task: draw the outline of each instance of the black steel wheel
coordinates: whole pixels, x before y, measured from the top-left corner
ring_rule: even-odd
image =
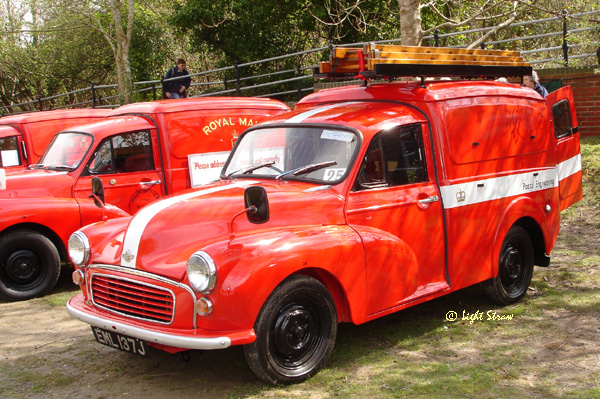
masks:
[[[21,230],[9,233],[0,240],[0,297],[10,301],[24,300],[47,294],[55,285],[60,273],[60,260],[58,252],[53,243],[46,237],[34,231]]]
[[[513,226],[508,232],[503,242],[499,257],[498,272],[496,277],[485,282],[484,287],[486,293],[491,299],[500,304],[506,305],[516,302],[522,298],[526,293],[532,278],[534,263],[534,258],[533,247],[530,237],[524,229],[518,226]]]
[[[311,277],[296,274],[282,282],[272,293],[263,306],[255,324],[256,341],[244,347],[246,359],[253,372],[262,380],[271,384],[285,384],[301,382],[318,372],[332,352],[335,342],[337,327],[337,318],[335,306],[330,294],[324,285]]]

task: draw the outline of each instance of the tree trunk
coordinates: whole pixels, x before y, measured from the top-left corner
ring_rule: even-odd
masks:
[[[423,33],[421,23],[420,4],[420,0],[398,0],[400,18],[401,38],[401,44],[408,46],[420,46],[422,41]]]
[[[115,24],[115,45],[114,47],[119,93],[121,104],[125,104],[130,103],[133,90],[133,81],[129,58],[129,48],[131,40],[131,34],[133,27],[133,0],[127,0],[127,25],[125,31],[123,28],[123,22],[121,12],[121,0],[109,0],[109,7],[112,13]]]

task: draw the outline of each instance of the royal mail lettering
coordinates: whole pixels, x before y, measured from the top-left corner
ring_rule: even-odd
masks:
[[[249,367],[261,380],[273,384],[297,383],[311,377],[324,365],[333,349],[338,322],[360,324],[476,284],[498,305],[511,304],[526,296],[535,266],[548,266],[559,227],[561,211],[581,199],[581,168],[577,124],[570,87],[564,87],[543,98],[529,87],[491,80],[407,81],[340,87],[305,96],[292,110],[244,130],[231,153],[190,154],[190,164],[199,169],[223,165],[218,176],[206,184],[154,202],[133,216],[113,219],[83,227],[71,236],[70,256],[75,264],[81,292],[67,303],[67,312],[80,321],[120,326],[134,337],[168,351],[217,349],[242,344]],[[116,288],[108,302],[89,287],[98,278],[127,282],[138,287],[142,308],[121,311],[129,296]],[[551,123],[554,103],[568,101],[572,135],[556,137]],[[461,314],[464,321],[511,320],[507,315],[477,312]],[[229,117],[213,120],[204,126],[208,132],[231,123],[242,123]],[[357,72],[362,76],[378,76],[376,68]],[[385,64],[386,78],[396,71]],[[114,254],[133,254],[128,261]],[[480,77],[490,69],[475,69]],[[176,310],[168,298],[177,298]],[[431,64],[416,70],[432,70]],[[529,71],[525,65],[515,71]]]
[[[252,119],[243,117],[237,117],[239,118],[231,117],[225,117],[210,121],[207,125],[202,128],[202,131],[207,135],[221,128],[228,126],[242,126],[247,127],[252,126],[256,123]]]

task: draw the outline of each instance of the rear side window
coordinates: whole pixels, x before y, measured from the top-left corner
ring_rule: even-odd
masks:
[[[16,166],[21,164],[20,158],[18,152],[18,142],[16,136],[0,138],[0,167],[7,167]]]
[[[353,190],[362,190],[370,188],[391,187],[422,182],[428,179],[422,154],[421,129],[420,125],[412,125],[410,126],[402,126],[379,133],[371,143],[362,164]]]
[[[560,138],[572,134],[573,128],[571,121],[570,108],[570,103],[566,100],[562,100],[552,105],[552,111],[554,123],[554,130],[556,138]]]
[[[96,174],[101,173],[126,173],[150,170],[154,170],[154,162],[153,158],[149,131],[141,131],[117,135],[103,141],[98,148],[90,164],[89,169],[90,173]]]

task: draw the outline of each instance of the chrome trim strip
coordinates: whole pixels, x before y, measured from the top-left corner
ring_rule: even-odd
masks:
[[[231,346],[231,339],[228,337],[204,338],[188,337],[173,335],[153,331],[143,328],[131,326],[120,322],[109,321],[97,316],[91,315],[74,308],[68,302],[66,308],[69,315],[74,318],[88,324],[108,330],[117,332],[132,337],[138,338],[150,342],[179,348],[203,350],[223,349]]]
[[[127,274],[137,275],[143,277],[155,280],[170,285],[175,286],[188,292],[193,300],[195,310],[198,299],[192,288],[185,284],[160,276],[147,272],[120,266],[101,264],[94,264],[87,267],[87,271],[96,269],[100,270],[105,269]],[[192,324],[194,329],[197,328],[196,316],[194,312],[192,315]],[[90,282],[88,279],[87,284],[88,290],[88,295],[91,288]],[[89,294],[87,298],[92,298]]]
[[[171,290],[155,285],[142,282],[129,278],[98,272],[91,274],[90,281],[90,290],[92,294],[90,298],[91,298],[94,305],[109,312],[121,315],[122,316],[147,322],[151,322],[159,324],[168,325],[172,323],[174,319],[176,306],[176,298],[174,294]],[[100,276],[115,280],[132,282],[136,284],[154,288],[167,293],[171,296],[173,303],[172,311],[170,320],[166,322],[153,319],[136,316],[113,309],[100,304],[95,301],[93,285],[92,281],[95,276]]]

